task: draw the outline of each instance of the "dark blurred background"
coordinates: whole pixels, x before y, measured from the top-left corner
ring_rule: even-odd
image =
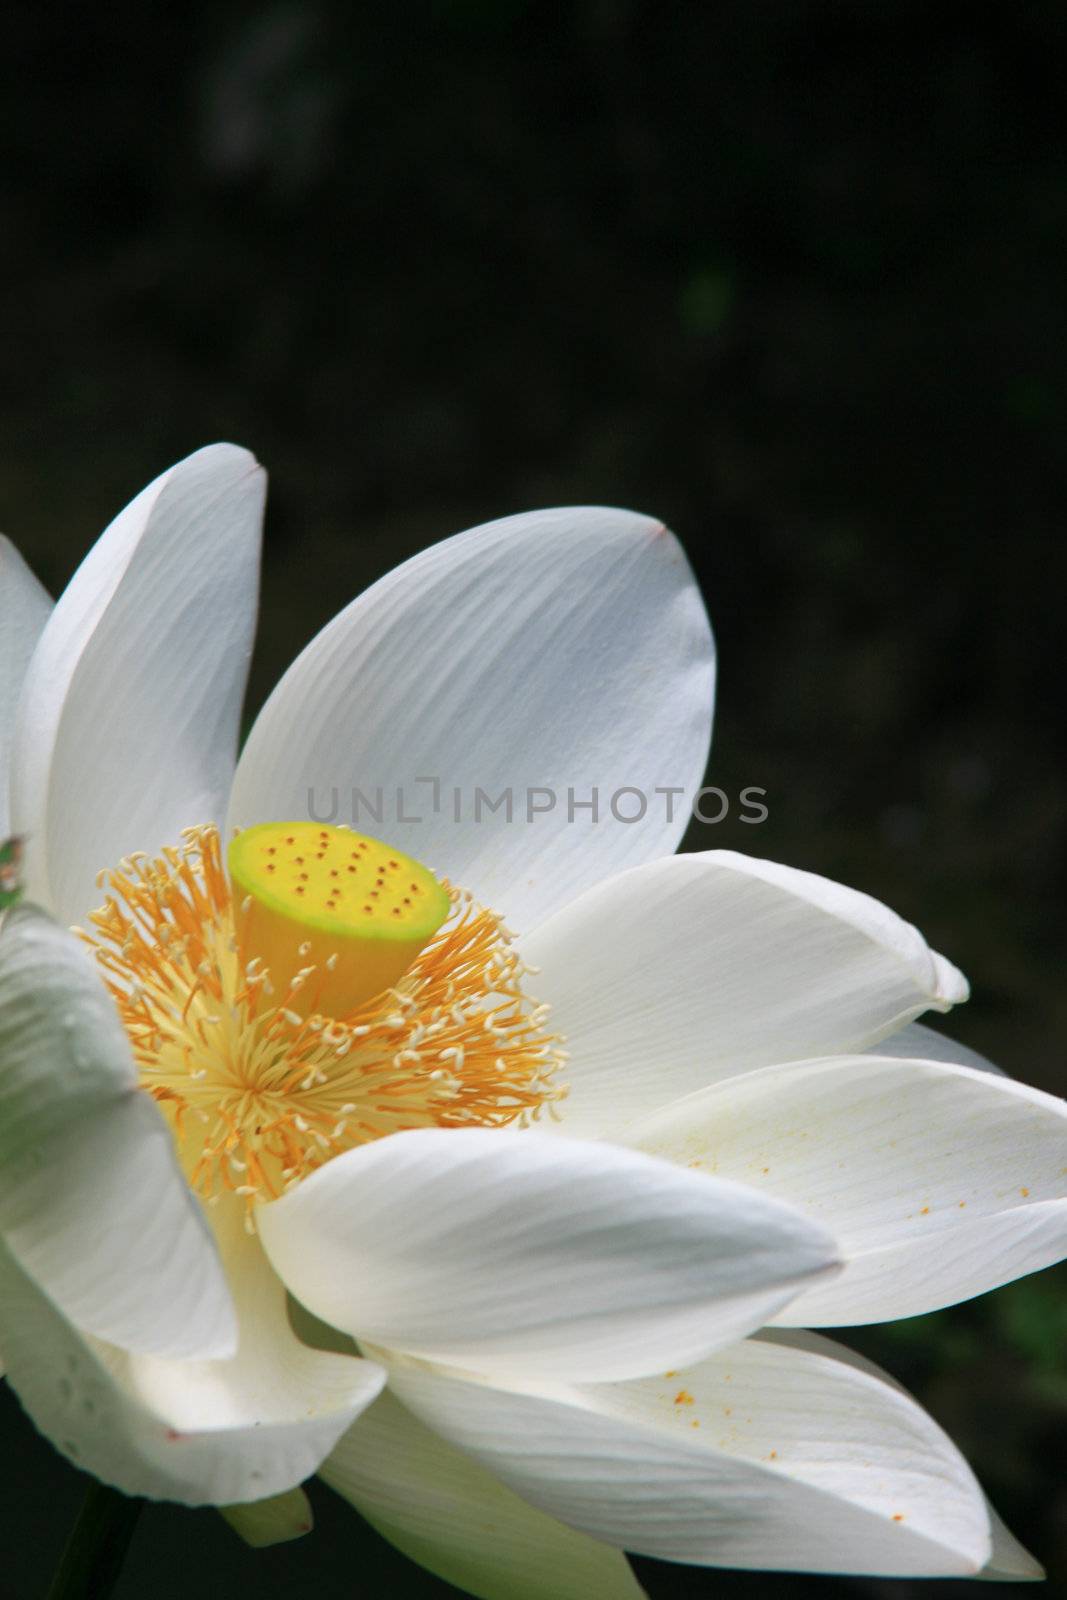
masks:
[[[1065,262],[1067,194],[1062,112],[1064,9],[789,0],[677,5],[629,0],[468,0],[382,7],[217,0],[211,7],[116,0],[107,7],[7,5],[2,34],[0,261],[5,288],[0,403],[0,523],[57,593],[98,531],[147,479],[201,443],[229,437],[254,449],[273,474],[254,705],[295,653],[343,603],[399,559],[458,528],[518,509],[577,500],[633,505],[669,520],[694,560],[718,634],[722,674],[711,783],[768,788],[769,821],[695,830],[690,845],[739,847],[840,878],[888,900],[969,972],[976,996],[951,1028],[1020,1078],[1064,1092],[1064,770],[1060,689],[1064,591]],[[1061,1583],[1067,1580],[1067,1296],[1051,1273],[937,1316],[844,1335],[907,1382],[965,1449],[1007,1519]],[[323,1489],[316,1534],[278,1552],[248,1553],[214,1515],[150,1507],[135,1539],[118,1600],[224,1594],[248,1584],[267,1597],[442,1596],[453,1592],[400,1560]],[[84,1483],[41,1442],[6,1392],[3,1593],[40,1595]],[[964,1594],[965,1585],[698,1572],[639,1562],[651,1596],[919,1597]]]

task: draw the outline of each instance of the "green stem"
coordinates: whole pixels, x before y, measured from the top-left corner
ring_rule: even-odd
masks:
[[[109,1600],[121,1570],[144,1501],[132,1499],[94,1480],[90,1484],[47,1596],[47,1600]]]

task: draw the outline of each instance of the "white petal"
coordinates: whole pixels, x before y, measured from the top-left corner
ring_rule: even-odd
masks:
[[[916,1059],[941,1061],[963,1065],[998,1075],[1006,1075],[1002,1069],[974,1050],[932,1028],[912,1022],[871,1048],[868,1054]]]
[[[320,1476],[406,1556],[479,1600],[635,1600],[644,1595],[623,1555],[531,1507],[480,1466],[428,1429],[387,1392],[362,1414],[320,1469]]]
[[[51,599],[9,540],[0,534],[0,842],[9,833],[9,787],[10,755],[17,701],[32,653],[52,607]]]
[[[263,1243],[277,1271],[297,1298],[320,1318],[360,1339],[485,1371],[577,1377],[628,1377],[724,1345],[767,1320],[807,1282],[834,1269],[834,1245],[827,1233],[799,1222],[787,1207],[764,1207],[745,1189],[732,1185],[705,1188],[701,1178],[628,1150],[501,1130],[428,1129],[401,1133],[341,1155],[256,1214]]]
[[[126,1035],[113,1004],[81,943],[37,907],[25,902],[9,912],[0,929],[0,1166],[53,1131],[136,1087],[138,1079]]]
[[[83,1334],[63,1319],[0,1245],[0,1329],[10,1382],[38,1428],[76,1465],[129,1494],[186,1503],[226,1505],[268,1498],[293,1488],[313,1473],[352,1421],[380,1390],[384,1372],[372,1362],[310,1350],[299,1343],[289,1326],[284,1288],[272,1272],[257,1241],[244,1234],[239,1217],[224,1219],[222,1248],[240,1319],[240,1347],[232,1360],[181,1362],[128,1354]]]
[[[1041,1565],[1010,1532],[994,1509],[990,1504],[987,1508],[990,1518],[993,1545],[990,1560],[978,1575],[982,1579],[994,1581],[1040,1581],[1046,1577],[1046,1572]]]
[[[396,843],[500,911],[513,927],[528,927],[591,884],[620,869],[674,851],[707,757],[713,690],[713,646],[704,607],[681,549],[661,525],[635,513],[599,508],[565,508],[525,514],[486,524],[430,548],[386,576],[340,614],[298,658],[260,714],[239,761],[229,825],[309,816],[348,823]],[[620,822],[612,815],[611,800],[622,786],[643,791],[649,805],[641,822]],[[375,790],[384,791],[379,823],[367,809],[351,810],[354,786],[375,803]],[[652,793],[656,785],[686,789],[668,822],[668,797]],[[493,801],[510,791],[515,809],[491,811],[476,789]],[[636,814],[641,804],[632,794],[615,799],[620,815]],[[599,820],[569,804],[587,802],[598,789]]]
[[[648,1152],[752,1187],[786,1202],[835,1232],[846,1260],[839,1277],[801,1293],[776,1319],[791,1325],[842,1325],[918,1315],[982,1293],[1067,1256],[1067,1103],[997,1074],[947,1063],[865,1055],[789,1064],[731,1079],[667,1107],[632,1132],[633,1143]]]
[[[520,942],[523,957],[541,971],[530,980],[531,991],[551,1006],[551,1026],[567,1038],[570,1095],[561,1108],[565,1133],[605,1133],[690,1091],[749,1068],[826,1053],[864,1049],[928,1007],[944,1011],[967,994],[964,979],[927,947],[918,931],[868,896],[808,873],[721,850],[655,862],[620,875],[584,895]]]
[[[140,1092],[127,1038],[110,998],[79,943],[34,907],[23,904],[10,914],[0,934],[0,1229],[11,1252],[69,1319],[98,1336],[131,1348],[175,1356],[228,1354],[236,1339],[233,1309],[211,1235],[178,1167],[171,1135],[155,1105]]]
[[[134,850],[154,851],[192,824],[221,820],[234,765],[239,713],[251,650],[265,477],[248,451],[219,444],[197,452],[156,479],[116,518],[94,546],[58,602],[38,644],[24,685],[13,752],[12,814],[15,830],[27,836],[27,891],[67,922],[83,921],[100,899],[94,875]]]
[[[854,1350],[810,1330],[793,1328],[788,1330],[767,1328],[754,1337],[783,1348],[804,1351],[849,1365],[896,1389],[906,1398],[910,1398],[902,1385],[886,1371]],[[1012,1534],[995,1509],[987,1500],[986,1511],[989,1519],[992,1547],[989,1560],[976,1576],[983,1579],[1026,1581],[1041,1579],[1045,1576],[1044,1570]]]
[[[909,1576],[975,1575],[990,1557],[991,1539],[984,1497],[962,1457],[940,1429],[900,1388],[836,1355],[775,1339],[755,1338],[694,1366],[637,1382],[576,1387],[522,1385],[522,1392],[503,1390],[475,1377],[399,1360],[390,1361],[390,1385],[408,1407],[533,1504],[608,1543],[665,1559],[718,1566]]]
[[[263,1548],[302,1537],[311,1531],[313,1526],[313,1515],[306,1493],[298,1487],[267,1499],[229,1506],[220,1507],[220,1514],[241,1538],[252,1548]]]

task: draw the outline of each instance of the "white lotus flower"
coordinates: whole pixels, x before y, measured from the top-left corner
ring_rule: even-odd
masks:
[[[79,1465],[132,1493],[224,1507],[255,1541],[295,1532],[305,1512],[295,1486],[317,1469],[407,1553],[479,1597],[639,1594],[621,1548],[707,1564],[903,1574],[1036,1571],[991,1514],[966,1464],[933,1422],[884,1373],[800,1327],[913,1315],[984,1291],[1064,1254],[1064,1105],[998,1075],[912,1020],[966,998],[964,979],[911,928],[870,898],[802,872],[720,851],[674,858],[685,808],[651,807],[638,825],[554,808],[528,823],[487,807],[477,823],[457,824],[447,802],[419,823],[413,857],[307,819],[309,795],[438,778],[447,790],[695,791],[706,759],[713,675],[710,629],[682,553],[660,526],[630,513],[581,508],[507,518],[432,547],[343,610],[286,673],[233,765],[254,617],[262,475],[246,452],[219,445],[186,459],[143,491],[99,539],[54,610],[9,546],[0,551],[0,758],[11,763],[11,827],[24,836],[29,903],[8,914],[0,939],[0,1355],[36,1425]],[[374,908],[349,916],[330,881],[352,868]],[[232,892],[212,824],[239,828]],[[89,930],[94,964],[49,915]],[[423,859],[458,886],[445,902]]]

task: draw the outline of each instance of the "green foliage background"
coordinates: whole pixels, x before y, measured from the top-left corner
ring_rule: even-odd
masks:
[[[55,591],[115,509],[166,463],[218,436],[249,444],[273,472],[261,628],[251,690],[256,704],[291,657],[342,603],[400,558],[461,526],[532,505],[587,500],[636,505],[670,520],[691,552],[718,632],[723,672],[710,782],[768,788],[769,821],[694,830],[689,845],[743,848],[842,878],[890,901],[969,972],[975,998],[952,1029],[1020,1078],[1065,1091],[1063,627],[1065,147],[1059,118],[1063,9],[792,0],[674,5],[641,0],[475,0],[358,8],[335,1],[177,6],[121,0],[109,6],[5,7],[0,121],[0,260],[6,284],[0,394],[0,520]],[[1067,1309],[1063,1275],[1048,1274],[936,1316],[844,1335],[907,1382],[964,1447],[1004,1514],[1062,1583],[1067,1579]],[[445,1587],[407,1567],[323,1490],[316,1535],[279,1553],[248,1554],[210,1514],[151,1509],[136,1538],[119,1600],[220,1593],[252,1581],[265,1596],[443,1595]],[[4,1395],[7,1554],[0,1594],[36,1596],[80,1494],[79,1476],[55,1459]],[[699,1573],[639,1563],[651,1595],[951,1596],[963,1585]]]

